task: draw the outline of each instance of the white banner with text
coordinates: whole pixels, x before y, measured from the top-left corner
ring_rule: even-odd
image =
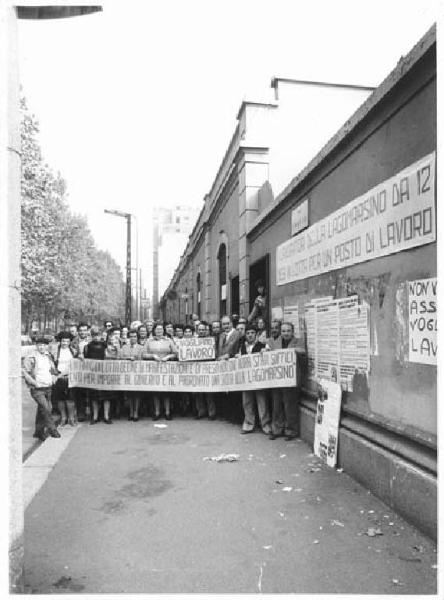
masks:
[[[77,387],[108,390],[179,392],[223,392],[288,387],[296,386],[296,353],[294,349],[283,349],[247,355],[226,360],[202,362],[105,360],[73,359],[70,364],[69,387]]]
[[[278,246],[276,250],[276,282],[278,286],[402,251],[411,248],[434,242],[436,238],[435,182],[435,153],[432,153],[347,204],[294,237]]]

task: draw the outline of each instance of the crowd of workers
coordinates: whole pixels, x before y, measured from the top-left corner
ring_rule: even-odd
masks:
[[[269,337],[264,317],[257,317],[253,322],[243,318],[223,316],[220,321],[206,322],[193,315],[192,325],[185,325],[157,322],[150,320],[117,327],[111,320],[105,321],[103,328],[82,322],[59,333],[53,340],[40,336],[35,339],[36,349],[23,360],[23,375],[37,406],[34,437],[44,440],[47,436],[60,437],[58,429],[67,426],[76,426],[78,422],[88,420],[92,426],[101,420],[108,425],[123,417],[135,422],[141,417],[172,420],[173,414],[213,420],[217,418],[242,423],[241,434],[254,432],[257,418],[262,431],[272,440],[282,436],[292,441],[298,434],[297,388],[289,388],[222,393],[148,392],[68,388],[69,365],[72,358],[104,360],[153,360],[160,361],[177,360],[177,340],[189,337],[215,337],[216,360],[225,360],[239,355],[293,347],[296,352],[304,352],[295,336],[292,323],[272,321]]]

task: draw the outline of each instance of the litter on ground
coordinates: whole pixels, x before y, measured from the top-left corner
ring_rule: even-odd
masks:
[[[291,490],[294,488],[287,486],[285,487],[284,488],[283,486],[282,491],[287,492],[293,491]]]
[[[208,457],[204,457],[203,460],[206,461],[225,462],[229,462],[238,461],[241,455],[237,454],[221,454],[218,456]]]
[[[368,528],[366,535],[370,537],[374,537],[378,535],[383,535],[382,531],[378,528]]]
[[[154,424],[154,427],[159,428],[161,429],[169,427],[165,424]]]

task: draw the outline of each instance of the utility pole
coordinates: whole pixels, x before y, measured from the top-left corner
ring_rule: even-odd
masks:
[[[128,326],[131,322],[131,317],[132,311],[131,302],[132,298],[131,281],[131,219],[132,215],[130,213],[126,213],[119,211],[115,210],[111,210],[105,209],[104,212],[115,216],[119,216],[127,219],[127,250],[126,273],[126,291],[125,314],[125,322]]]

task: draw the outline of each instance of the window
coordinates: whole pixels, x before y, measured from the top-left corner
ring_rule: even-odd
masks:
[[[225,244],[221,244],[217,257],[218,261],[219,281],[219,318],[226,314],[227,308],[227,302],[226,285],[227,281],[226,258],[226,248]]]
[[[197,314],[199,318],[200,321],[201,317],[201,277],[200,273],[198,273],[196,282],[197,284]]]

